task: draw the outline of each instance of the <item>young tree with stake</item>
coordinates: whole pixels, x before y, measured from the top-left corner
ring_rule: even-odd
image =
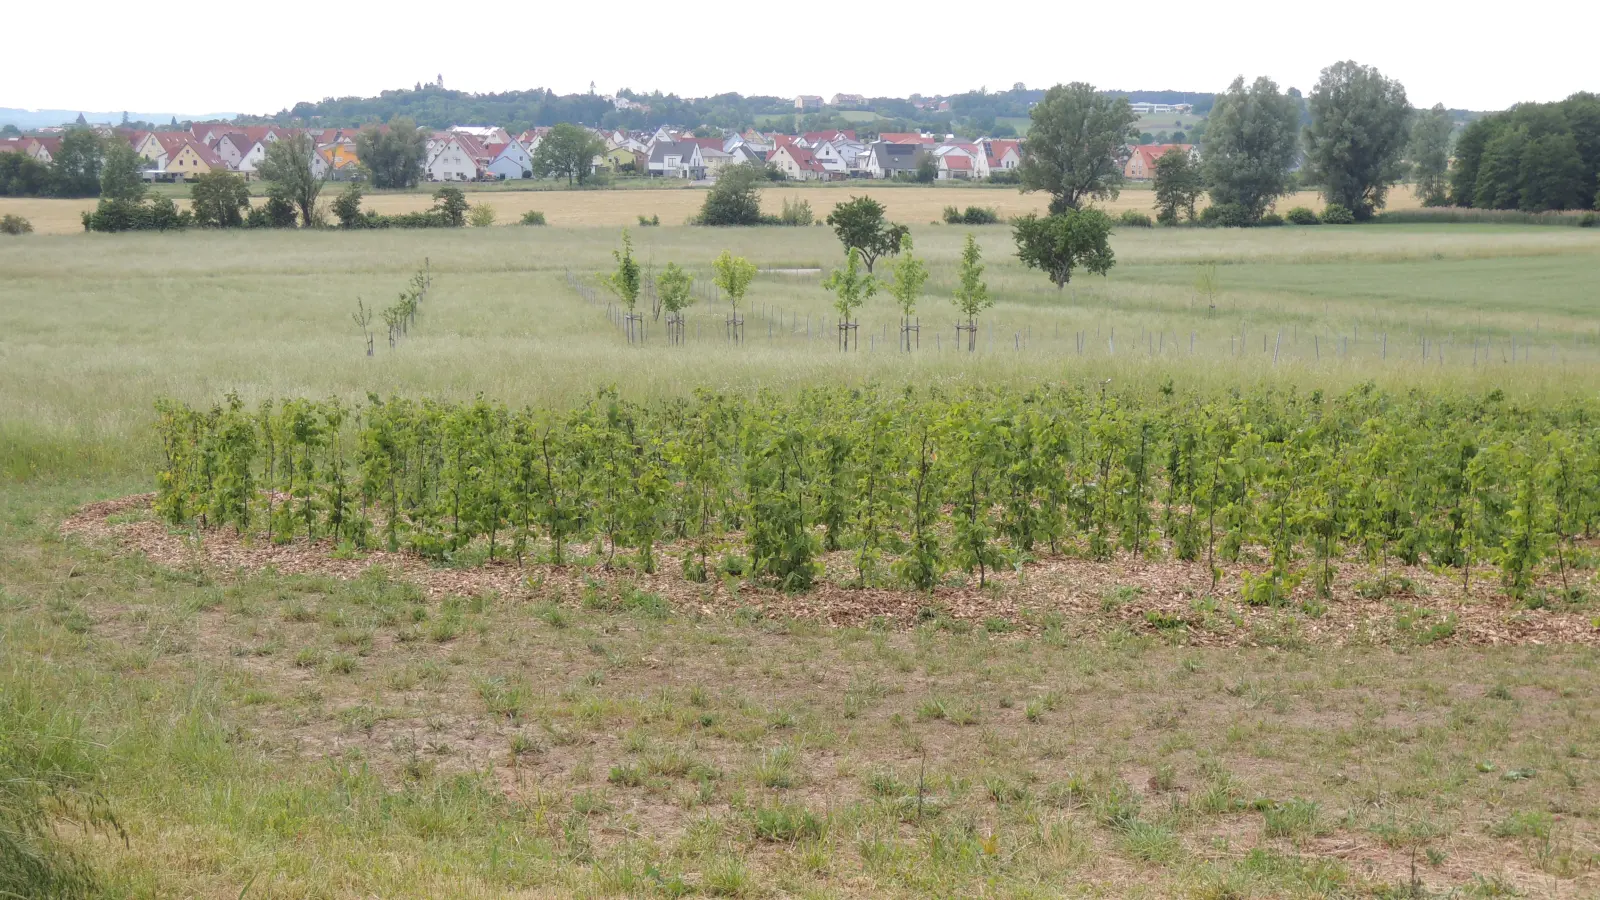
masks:
[[[623,247],[619,250],[614,250],[613,255],[617,262],[617,268],[613,273],[601,275],[601,281],[619,300],[626,309],[626,329],[630,344],[634,339],[634,323],[637,318],[635,311],[642,285],[641,268],[633,257],[631,237],[625,228],[622,233]]]
[[[715,284],[728,298],[733,312],[728,324],[736,340],[742,338],[742,320],[739,316],[739,305],[757,272],[756,266],[743,257],[734,257],[726,248],[713,263]]]
[[[837,294],[834,306],[841,316],[840,325],[841,349],[848,350],[850,346],[850,334],[857,329],[852,320],[852,315],[864,302],[875,294],[878,288],[878,281],[869,273],[860,272],[861,253],[856,247],[849,247],[845,269],[835,269],[823,283],[824,288]],[[858,335],[855,348],[859,349]]]
[[[981,280],[984,267],[981,263],[981,252],[972,233],[967,233],[959,271],[959,285],[954,296],[954,301],[959,311],[967,317],[968,349],[972,353],[976,348],[976,316],[993,305],[993,300],[989,295],[986,283]]]
[[[915,327],[912,323],[916,305],[928,277],[926,266],[913,254],[913,241],[908,234],[901,243],[902,251],[893,268],[893,278],[887,288],[902,313],[901,331],[903,350],[911,350],[911,334]]]
[[[694,302],[691,292],[694,277],[679,267],[676,263],[668,263],[662,273],[656,280],[657,294],[663,309],[668,313],[667,323],[670,339],[681,344],[684,334],[683,310]]]

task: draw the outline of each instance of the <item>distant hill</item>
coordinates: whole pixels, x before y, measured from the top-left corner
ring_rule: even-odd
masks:
[[[56,109],[40,109],[36,110],[0,107],[0,127],[9,124],[23,130],[27,130],[74,123],[81,112],[88,123],[116,125],[123,120],[124,111],[102,112]],[[164,112],[143,112],[129,111],[125,114],[130,121],[142,121],[160,124],[169,123],[174,117],[179,121],[202,121],[234,118],[239,113],[229,112],[217,112],[201,114]]]

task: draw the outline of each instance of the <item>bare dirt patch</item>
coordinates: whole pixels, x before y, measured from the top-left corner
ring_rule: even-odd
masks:
[[[226,529],[193,533],[174,531],[148,514],[154,494],[142,494],[87,505],[62,523],[62,532],[105,541],[171,567],[221,572],[315,574],[351,580],[376,565],[418,585],[432,598],[493,593],[512,599],[576,601],[589,591],[627,586],[657,594],[680,610],[707,615],[753,610],[763,615],[816,621],[832,626],[862,626],[880,622],[907,624],[932,618],[1035,630],[1055,627],[1077,635],[1124,627],[1200,646],[1426,644],[1518,645],[1577,644],[1600,646],[1600,619],[1587,610],[1520,609],[1483,589],[1463,595],[1457,582],[1420,567],[1392,568],[1384,572],[1398,587],[1381,599],[1363,599],[1351,586],[1374,574],[1364,564],[1339,563],[1333,596],[1319,603],[1305,587],[1298,590],[1290,605],[1277,608],[1252,607],[1239,602],[1235,589],[1244,566],[1227,567],[1214,588],[1204,565],[1122,558],[1104,562],[1054,557],[988,576],[986,585],[943,586],[926,595],[899,589],[853,586],[848,553],[826,559],[827,576],[810,592],[791,594],[737,579],[695,583],[680,577],[674,548],[666,547],[655,575],[605,565],[586,567],[499,563],[470,568],[441,568],[413,554],[372,551],[341,560],[329,541],[274,543]]]

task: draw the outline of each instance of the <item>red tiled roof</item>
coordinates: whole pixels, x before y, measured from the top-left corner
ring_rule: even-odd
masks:
[[[784,149],[796,163],[797,167],[803,171],[812,171],[825,174],[826,170],[823,165],[810,150],[791,143],[785,146]]]
[[[1153,145],[1136,145],[1133,149],[1133,153],[1139,156],[1147,170],[1153,172],[1157,160],[1168,153],[1177,150],[1187,152],[1191,150],[1194,145],[1184,144],[1173,144]]]
[[[831,141],[842,138],[854,141],[857,133],[853,130],[827,130],[829,131],[808,132],[803,135],[804,140],[808,143],[814,144],[820,141]]]
[[[926,141],[920,134],[912,133],[881,133],[879,136],[880,140],[892,143],[913,144],[921,144]]]
[[[952,153],[941,157],[946,168],[968,170],[972,169],[972,160],[968,156]]]

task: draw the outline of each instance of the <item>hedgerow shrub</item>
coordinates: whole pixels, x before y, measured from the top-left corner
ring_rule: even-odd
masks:
[[[19,235],[32,232],[33,228],[30,221],[23,217],[12,214],[7,214],[0,218],[0,234]]]
[[[1288,224],[1302,226],[1320,224],[1320,220],[1315,212],[1307,207],[1297,206],[1287,211],[1285,218]]]
[[[1118,218],[1118,223],[1124,226],[1131,227],[1152,228],[1154,223],[1149,215],[1136,210],[1124,210]]]
[[[1334,225],[1343,225],[1354,224],[1355,217],[1352,211],[1339,203],[1329,203],[1321,213],[1320,220],[1323,224]]]
[[[1243,587],[1248,604],[1281,606],[1300,585],[1330,593],[1341,556],[1451,569],[1464,581],[1495,565],[1510,596],[1536,596],[1542,571],[1569,572],[1576,542],[1600,525],[1600,463],[1600,400],[1527,410],[1492,394],[1387,393],[1367,384],[1338,396],[1292,394],[1270,389],[1201,398],[1179,391],[1119,396],[1088,387],[981,388],[957,397],[935,392],[817,391],[790,396],[699,393],[690,401],[633,403],[608,391],[573,409],[513,409],[481,399],[462,403],[371,397],[363,407],[294,398],[248,410],[235,398],[205,411],[164,400],[157,408],[161,456],[156,509],[170,523],[265,533],[274,541],[324,538],[362,548],[408,549],[429,557],[562,561],[584,546],[653,570],[664,542],[679,540],[686,573],[706,579],[718,559],[743,558],[719,568],[801,591],[819,577],[822,551],[844,551],[862,585],[894,577],[914,589],[932,589],[951,568],[978,577],[1039,554],[1169,556],[1216,565],[1260,553],[1266,563]]]
[[[964,211],[953,205],[944,207],[943,214],[943,219],[946,224],[969,225],[978,225],[997,224],[1000,220],[998,212],[992,208],[969,205]]]

